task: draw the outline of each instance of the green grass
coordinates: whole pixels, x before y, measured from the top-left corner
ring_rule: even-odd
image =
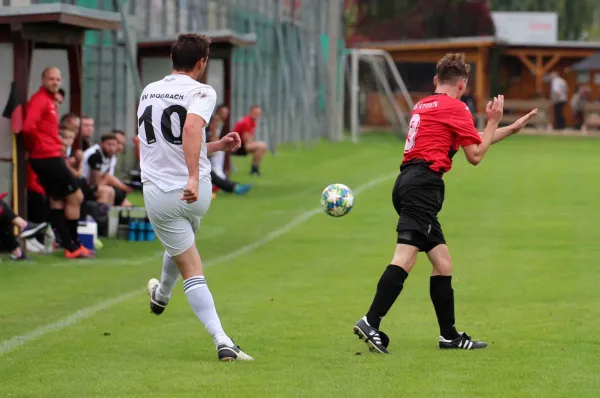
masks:
[[[445,177],[447,198],[440,217],[453,256],[458,328],[491,343],[488,349],[475,352],[440,352],[437,348],[437,325],[428,292],[429,265],[422,254],[401,296],[381,326],[391,338],[391,356],[375,356],[352,333],[352,325],[368,309],[377,280],[393,254],[397,218],[391,204],[391,187],[402,156],[402,143],[391,137],[371,136],[358,143],[320,144],[303,151],[287,150],[265,160],[264,174],[248,197],[219,196],[214,202],[196,238],[207,267],[207,279],[226,330],[256,361],[252,363],[218,364],[212,341],[189,308],[179,283],[167,310],[161,317],[151,316],[143,289],[149,277],[160,277],[161,251],[159,243],[131,243],[107,240],[98,260],[63,262],[59,254],[26,263],[0,263],[0,343],[66,317],[80,310],[139,288],[140,294],[60,330],[46,334],[0,356],[0,397],[288,397],[373,396],[468,397],[597,397],[600,390],[600,295],[598,271],[600,262],[599,139],[516,137],[494,147],[480,166],[474,169],[457,154],[453,171]],[[319,213],[274,240],[232,260],[211,265],[211,261],[258,240],[318,206],[320,190],[331,182],[342,182],[354,188],[384,175],[389,179],[361,193],[351,214],[338,220]],[[239,181],[248,181],[246,159],[237,161]]]

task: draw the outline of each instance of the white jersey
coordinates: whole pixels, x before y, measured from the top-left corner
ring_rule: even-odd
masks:
[[[109,173],[113,176],[117,160],[116,156],[109,157],[105,155],[99,143],[88,148],[83,154],[82,169],[82,174],[89,182],[90,180],[92,170],[99,171],[101,175]]]
[[[203,118],[207,126],[216,104],[216,92],[211,86],[200,83],[185,74],[172,74],[161,80],[150,84],[144,89],[141,96],[137,114],[138,118],[138,135],[140,143],[140,161],[142,182],[151,182],[165,192],[182,189],[187,185],[189,174],[184,155],[182,143],[182,130],[187,114],[195,114]],[[207,156],[206,137],[205,129],[203,127],[199,166],[200,179],[210,176],[211,165]]]

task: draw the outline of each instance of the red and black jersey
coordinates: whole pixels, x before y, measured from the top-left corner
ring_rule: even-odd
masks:
[[[465,103],[459,100],[443,94],[433,94],[423,99],[416,104],[413,109],[404,151],[403,165],[414,164],[425,164],[432,170],[439,173],[449,172],[452,166],[452,156],[462,147],[481,143],[481,138],[475,127],[472,115]]]

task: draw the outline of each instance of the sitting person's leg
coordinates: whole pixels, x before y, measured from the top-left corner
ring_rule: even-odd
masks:
[[[114,190],[114,200],[113,202],[114,206],[127,207],[132,207],[132,205],[130,201],[126,198],[127,194],[126,192],[118,188],[113,188]]]
[[[106,185],[101,185],[96,188],[95,193],[95,198],[98,203],[106,204],[112,206],[115,201],[116,195],[116,189],[110,186]]]
[[[246,185],[237,183],[230,180],[226,178],[223,178],[213,171],[211,171],[211,175],[212,183],[220,189],[226,192],[230,193],[234,193],[240,195],[247,193],[253,186],[249,184]]]
[[[261,141],[256,141],[254,142],[250,142],[245,144],[245,148],[248,153],[252,154],[253,157],[251,171],[250,173],[253,174],[260,175],[260,164],[263,157],[267,150],[267,146],[265,142]]]
[[[14,226],[18,227],[20,230],[19,238],[24,239],[29,239],[35,237],[35,235],[47,225],[45,222],[41,223],[28,222],[21,217],[16,215],[8,204],[3,201],[0,201],[0,238],[11,253],[11,259],[20,260],[25,258],[14,233]]]
[[[0,201],[0,223],[7,225],[11,228],[16,225],[20,230],[19,238],[27,239],[35,236],[35,234],[48,225],[44,222],[40,223],[35,223],[31,221],[27,221],[22,218],[14,213],[11,207],[4,201]]]

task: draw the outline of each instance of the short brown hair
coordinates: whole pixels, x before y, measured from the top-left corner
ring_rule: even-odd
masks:
[[[101,136],[101,143],[104,143],[105,141],[112,140],[116,140],[116,135],[112,133],[106,133]]]
[[[117,135],[121,135],[125,137],[126,135],[124,131],[117,129],[113,129],[112,131],[111,129],[111,133],[115,135],[115,136]]]
[[[468,79],[470,71],[470,65],[465,62],[465,53],[448,53],[443,58],[438,61],[436,68],[436,74],[438,82],[443,84],[446,83],[454,83],[459,79]]]
[[[192,33],[179,35],[176,42],[171,46],[171,57],[173,69],[177,71],[188,72],[192,70],[201,59],[205,59],[208,57],[211,40],[208,36]]]
[[[59,123],[61,127],[66,127],[66,124],[71,121],[74,120],[80,120],[79,116],[73,113],[68,113],[64,115],[63,115],[60,120],[60,123]]]

